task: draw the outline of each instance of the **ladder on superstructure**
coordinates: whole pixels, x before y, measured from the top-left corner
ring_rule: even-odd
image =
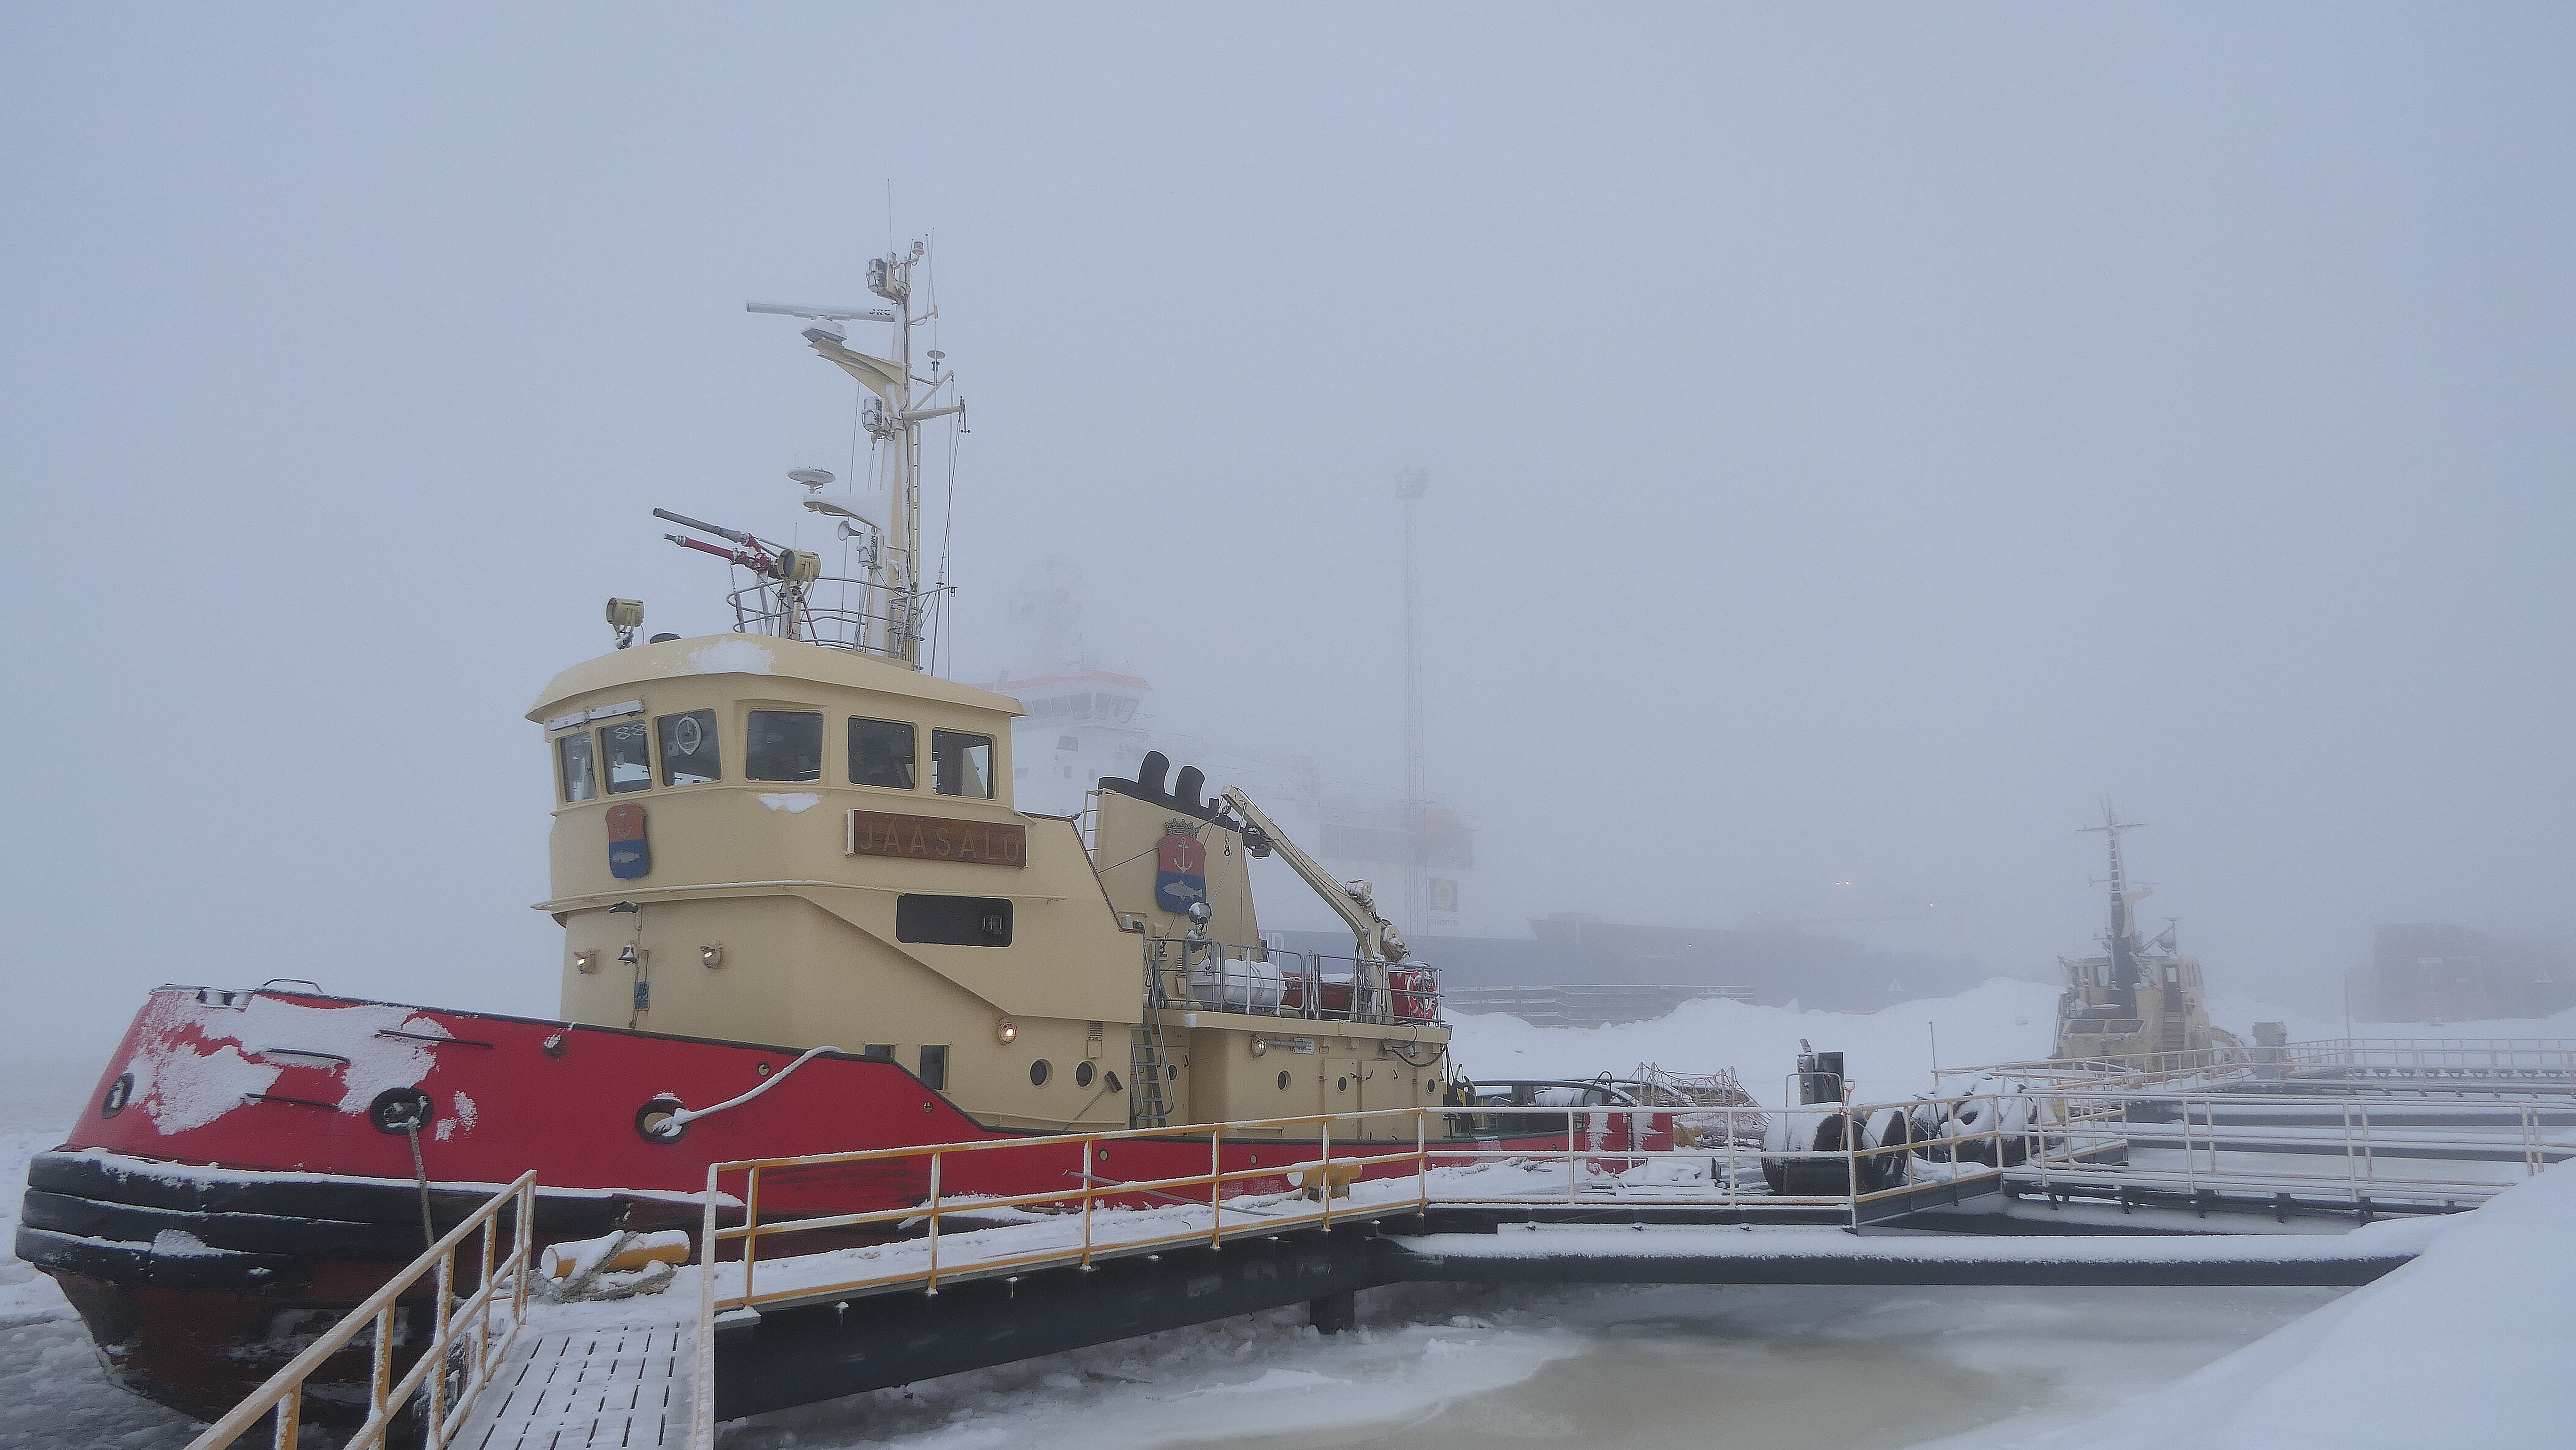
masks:
[[[1145,986],[1141,1021],[1131,1029],[1130,1077],[1130,1127],[1168,1127],[1170,1118],[1168,1053],[1162,1030],[1162,964],[1158,956],[1159,944],[1149,940],[1145,945]]]

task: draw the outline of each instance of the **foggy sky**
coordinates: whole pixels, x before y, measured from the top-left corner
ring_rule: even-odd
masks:
[[[554,671],[607,648],[603,597],[645,598],[652,630],[721,628],[720,569],[660,542],[655,505],[769,532],[793,521],[787,467],[847,463],[850,386],[744,299],[863,300],[866,256],[931,230],[939,331],[971,406],[956,477],[957,677],[996,671],[1002,595],[1049,553],[1082,563],[1090,642],[1154,680],[1161,725],[1319,757],[1336,780],[1401,779],[1394,474],[1422,465],[1430,784],[1474,815],[1486,877],[1515,883],[1526,909],[1707,926],[1832,880],[1973,907],[1995,969],[2037,975],[2098,925],[2098,798],[2151,825],[2135,856],[2215,984],[2323,1005],[2381,920],[2569,934],[2569,505],[2571,20],[2560,7],[1400,7],[497,9],[14,7],[0,49],[0,478],[11,524],[4,1049],[97,1058],[152,983],[309,978],[346,993],[551,1016],[559,933],[543,916],[547,760],[525,710]]]

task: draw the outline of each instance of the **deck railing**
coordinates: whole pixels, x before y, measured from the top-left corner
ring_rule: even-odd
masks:
[[[385,1446],[394,1421],[426,1389],[417,1435],[405,1441],[440,1450],[460,1428],[476,1394],[508,1351],[526,1315],[529,1300],[536,1173],[531,1170],[494,1195],[227,1414],[189,1443],[188,1450],[221,1450],[273,1412],[276,1450],[291,1450],[298,1444],[305,1381],[363,1334],[372,1334],[367,1417],[344,1444],[344,1450]],[[398,1299],[425,1279],[433,1279],[432,1333],[407,1372],[396,1378],[392,1370]],[[460,1297],[457,1292],[457,1249],[479,1235],[478,1286]],[[508,1250],[496,1255],[500,1212],[506,1204],[512,1211]]]
[[[1386,964],[1356,958],[1178,936],[1147,936],[1144,943],[1148,1001],[1153,1006],[1305,1021],[1427,1026],[1438,1025],[1442,1016],[1438,969],[1416,961]]]

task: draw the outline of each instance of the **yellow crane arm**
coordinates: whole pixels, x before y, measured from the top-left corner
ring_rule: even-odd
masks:
[[[1338,881],[1293,842],[1240,788],[1227,788],[1222,798],[1265,836],[1270,845],[1353,931],[1358,942],[1357,956],[1393,963],[1404,959],[1408,948],[1396,926],[1377,913],[1368,883]]]

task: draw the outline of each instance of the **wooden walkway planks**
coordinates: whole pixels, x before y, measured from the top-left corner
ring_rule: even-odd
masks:
[[[687,1443],[695,1362],[693,1325],[660,1323],[553,1331],[530,1336],[516,1348],[477,1399],[473,1411],[452,1444],[462,1450],[676,1450]]]

